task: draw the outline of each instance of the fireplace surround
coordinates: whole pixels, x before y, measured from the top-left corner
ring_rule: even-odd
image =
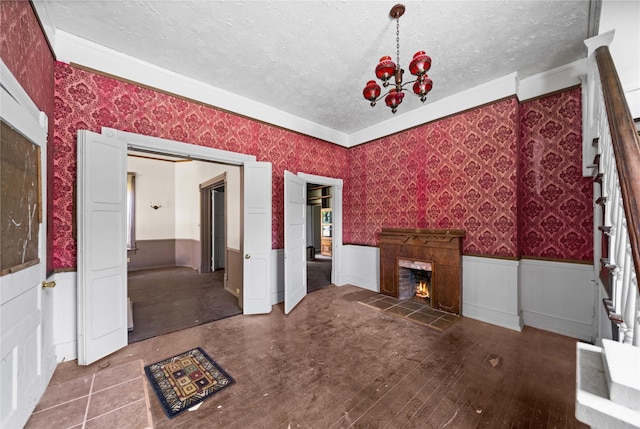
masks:
[[[400,276],[407,277],[406,269],[429,273],[429,291],[431,308],[461,315],[462,281],[461,265],[462,245],[462,239],[465,235],[465,230],[429,229],[407,229],[383,228],[379,236],[380,252],[380,293],[402,299],[407,299],[406,290],[400,291]]]

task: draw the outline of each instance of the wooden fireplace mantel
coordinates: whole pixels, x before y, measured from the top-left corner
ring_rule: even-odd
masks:
[[[383,228],[379,234],[380,256],[380,292],[398,298],[398,265],[397,260],[401,258],[405,259],[430,262],[432,266],[432,289],[431,304],[433,308],[461,315],[462,279],[461,267],[462,263],[462,239],[466,234],[464,230],[430,229],[407,229]]]

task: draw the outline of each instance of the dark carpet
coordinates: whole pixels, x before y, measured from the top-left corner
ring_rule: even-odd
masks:
[[[224,270],[201,274],[191,268],[181,267],[164,268],[133,271],[128,274],[128,295],[132,301],[134,330],[128,333],[129,344],[135,342],[243,313],[236,297],[224,290],[223,283]]]
[[[224,270],[201,274],[191,268],[183,267],[167,267],[161,268],[132,271],[128,273],[128,295],[132,302],[134,329],[128,333],[128,342],[132,343],[168,333],[242,314],[237,298],[223,288]],[[307,261],[307,289],[309,293],[331,286],[331,277],[332,259],[320,256],[313,260]]]
[[[316,260],[307,260],[307,292],[310,293],[321,289],[331,285],[331,274],[332,262],[331,258],[321,257],[316,257]]]

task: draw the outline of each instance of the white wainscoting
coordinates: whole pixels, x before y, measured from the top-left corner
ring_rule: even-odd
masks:
[[[77,359],[77,272],[63,272],[61,273],[56,273],[51,277],[57,283],[53,291],[53,318],[54,330],[53,337],[57,363]]]
[[[522,329],[523,323],[520,312],[519,303],[518,270],[519,262],[512,260],[467,256],[463,256],[463,308],[462,312],[463,316],[483,321],[492,324],[519,331]]]
[[[520,275],[521,307],[525,325],[591,342],[595,337],[595,307],[597,291],[594,276],[593,265],[522,259],[520,263]]]
[[[592,341],[594,333],[596,292],[592,265],[529,260],[516,261],[481,257],[463,256],[463,316],[519,331],[526,325],[588,341]],[[55,273],[53,278],[56,282],[53,301],[54,341],[57,362],[77,359],[77,272]],[[340,285],[350,284],[379,293],[379,248],[368,246],[344,245],[343,249],[340,278]],[[274,249],[272,255],[272,306],[284,301],[284,249]]]
[[[343,245],[343,259],[341,263],[342,271],[340,278],[340,285],[349,284],[376,292],[380,290],[379,283],[380,279],[379,254],[379,247],[352,245]]]
[[[273,249],[271,258],[272,264],[271,272],[272,274],[272,305],[275,305],[284,301],[284,249]]]

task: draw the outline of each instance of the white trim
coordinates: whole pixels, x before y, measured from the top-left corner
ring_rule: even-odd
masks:
[[[115,137],[116,139],[126,141],[128,148],[138,150],[165,153],[188,158],[221,162],[236,165],[240,165],[246,162],[255,162],[257,158],[253,155],[249,155],[201,146],[160,138],[122,131],[106,127],[102,127],[101,134],[110,137]]]
[[[584,42],[588,49],[588,58],[595,52],[595,50],[602,46],[609,46],[613,40],[615,34],[615,30],[611,30],[606,32],[590,38],[585,40]]]
[[[587,59],[582,59],[577,61],[518,81],[517,90],[517,95],[520,102],[547,94],[577,85],[581,83],[580,77],[586,75],[587,71]]]
[[[333,218],[332,257],[332,261],[331,280],[332,284],[339,285],[343,284],[340,278],[340,274],[342,271],[342,263],[341,265],[343,250],[342,236],[343,224],[343,200],[342,195],[343,183],[343,179],[334,178],[315,175],[304,173],[297,174],[308,183],[323,185],[332,186],[332,213]]]
[[[77,64],[115,76],[165,91],[264,122],[348,148],[393,134],[454,114],[518,94],[521,101],[578,84],[577,76],[582,73],[586,60],[582,60],[518,81],[516,72],[512,73],[442,99],[430,102],[419,108],[350,134],[344,133],[238,95],[184,76],[60,30],[56,30],[55,36],[57,60]]]
[[[429,103],[424,106],[359,131],[352,133],[349,137],[349,147],[350,147],[389,135],[429,122],[488,103],[516,94],[516,73],[512,73],[505,76],[445,98]]]
[[[36,105],[31,99],[28,94],[13,75],[2,59],[0,57],[0,82],[14,102],[17,102],[21,109],[25,109],[30,116],[37,122],[44,126],[45,131],[46,133],[46,123],[42,124],[42,114]],[[5,103],[4,99],[1,105],[2,107],[4,117],[7,111],[12,111],[15,109],[7,109]],[[32,140],[37,141],[41,141],[28,136]],[[20,129],[20,127],[16,125],[13,127]],[[24,134],[24,131],[20,131]]]
[[[205,103],[219,108],[327,141],[346,146],[348,141],[348,135],[302,118],[270,107],[266,105],[184,76],[130,56],[60,30],[56,30],[56,54],[59,61],[74,63],[155,88]]]
[[[53,0],[31,0],[35,8],[37,15],[42,27],[44,30],[44,34],[55,53],[55,35],[56,25],[54,15],[51,8],[50,3]]]

